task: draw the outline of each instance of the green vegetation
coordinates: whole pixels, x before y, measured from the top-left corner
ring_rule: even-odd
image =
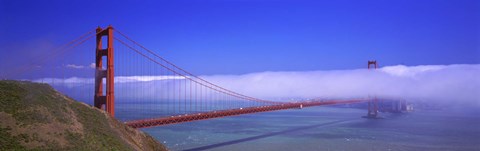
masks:
[[[0,150],[167,150],[164,146],[156,141],[151,137],[144,133],[128,127],[107,115],[106,113],[82,103],[77,102],[59,93],[47,84],[42,84],[29,82],[9,81],[0,81]]]
[[[0,148],[1,150],[5,149],[20,150],[25,150],[25,147],[21,145],[20,141],[22,141],[22,138],[19,136],[12,136],[8,131],[12,130],[10,129],[12,128],[0,128],[0,144],[1,144]]]
[[[1,81],[0,86],[0,112],[5,112],[11,114],[15,114],[15,112],[19,110],[19,108],[26,106],[22,100],[22,96],[25,96],[25,90],[19,86],[19,84],[13,82]]]

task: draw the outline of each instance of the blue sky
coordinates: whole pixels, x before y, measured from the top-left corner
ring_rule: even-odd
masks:
[[[173,1],[150,1],[139,3],[135,1],[33,1],[0,0],[0,54],[2,72],[26,63],[37,55],[49,51],[41,48],[52,48],[61,45],[98,26],[106,26],[110,24],[164,57],[187,70],[200,75],[225,74],[241,74],[266,71],[299,71],[348,69],[365,68],[367,60],[378,60],[381,66],[402,64],[410,65],[480,64],[480,2],[475,0],[406,0],[330,1],[239,0]],[[77,58],[91,63],[89,53],[83,53]]]

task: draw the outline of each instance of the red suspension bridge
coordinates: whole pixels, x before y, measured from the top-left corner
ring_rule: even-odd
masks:
[[[57,49],[38,58],[37,63],[23,67],[8,73],[5,77],[16,77],[29,71],[37,70],[38,64],[45,66],[51,65],[51,68],[45,68],[42,76],[48,76],[52,78],[42,78],[40,82],[47,82],[71,96],[87,102],[93,98],[92,104],[98,108],[103,109],[112,116],[119,115],[127,125],[136,128],[142,128],[223,117],[279,110],[316,106],[368,102],[368,117],[377,117],[378,107],[377,99],[326,100],[315,100],[291,102],[278,102],[247,96],[217,85],[191,73],[168,61],[153,51],[140,44],[121,32],[110,26],[103,29],[99,27],[95,31],[91,31]],[[72,64],[68,62],[78,62],[82,56],[96,62],[91,67]],[[92,47],[78,48],[94,37],[96,38],[95,42],[96,48],[94,52]],[[62,67],[70,69],[55,67],[51,60],[55,60],[63,63]],[[369,61],[368,68],[372,65],[377,69],[377,61]],[[72,73],[74,69],[84,69],[82,74]],[[120,113],[116,113],[116,107],[120,109]],[[77,75],[85,75],[85,78],[81,78]],[[87,51],[86,55],[79,54]],[[77,89],[72,92],[68,89]],[[74,76],[66,79],[69,75]],[[82,51],[71,51],[80,49]]]

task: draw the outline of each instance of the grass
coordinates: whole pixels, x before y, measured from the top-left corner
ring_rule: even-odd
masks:
[[[20,141],[21,139],[16,136],[13,136],[8,132],[12,129],[8,128],[0,128],[0,141],[1,147],[0,145],[0,150],[26,150],[26,148],[25,147],[21,145]]]
[[[0,150],[117,150],[134,150],[130,145],[136,143],[129,143],[125,142],[134,140],[128,136],[134,134],[128,131],[125,125],[108,118],[106,114],[62,95],[46,84],[42,84],[29,82],[9,81],[0,81],[0,116],[5,115],[13,117],[14,121],[0,121]],[[147,135],[141,140],[145,145],[151,147],[149,150],[166,150],[163,146]],[[14,127],[10,127],[8,122]],[[79,124],[81,128],[77,128]],[[37,129],[41,127],[44,129]]]
[[[126,146],[117,135],[110,126],[107,119],[106,119],[105,115],[99,112],[91,112],[91,109],[87,108],[83,105],[75,101],[71,106],[75,112],[78,116],[80,123],[84,123],[84,132],[85,134],[83,138],[76,134],[67,133],[67,136],[76,144],[77,148],[71,148],[75,150],[81,149],[80,150],[86,149],[89,150],[131,150],[130,147]],[[94,145],[88,145],[90,144],[96,144]]]
[[[22,96],[25,96],[25,89],[22,88],[19,84],[12,81],[0,81],[0,112],[5,112],[10,114],[14,114],[22,107],[26,106],[26,105],[22,100]]]

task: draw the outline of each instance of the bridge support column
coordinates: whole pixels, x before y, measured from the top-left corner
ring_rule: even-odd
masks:
[[[378,112],[378,101],[375,95],[374,99],[368,102],[368,110],[367,117],[370,118],[377,118]],[[368,61],[368,69],[371,69],[371,65],[373,65],[373,69],[377,69],[377,64],[376,60],[372,61]]]
[[[114,27],[110,26],[104,29],[98,27],[96,30],[96,60],[95,83],[95,87],[94,106],[101,109],[105,109],[112,117],[115,115],[114,108],[114,63],[113,56],[114,58],[113,39],[113,28]],[[107,37],[107,47],[105,48],[102,47],[102,39],[103,35]],[[106,56],[106,69],[103,68],[103,57]],[[103,88],[103,81],[104,77],[106,82],[105,95]]]
[[[374,99],[373,100],[368,102],[368,112],[367,117],[372,118],[376,118],[378,114],[378,101],[376,98]]]

